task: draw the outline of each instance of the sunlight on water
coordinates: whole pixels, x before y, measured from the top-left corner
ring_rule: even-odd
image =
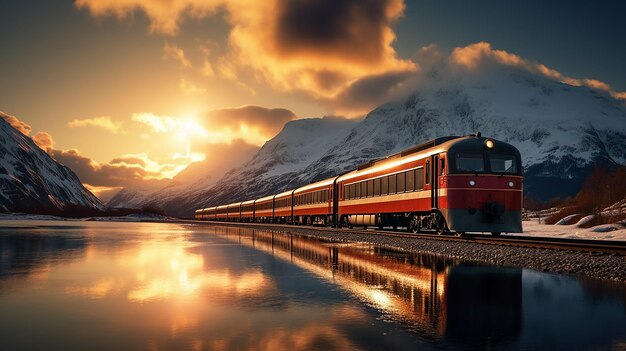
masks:
[[[84,349],[95,350],[224,350],[237,349],[288,350],[311,349],[463,349],[468,348],[529,349],[562,346],[573,349],[618,348],[626,344],[625,286],[515,269],[468,265],[456,259],[419,254],[393,252],[370,245],[324,242],[277,232],[221,227],[140,223],[54,222],[7,223],[0,222],[0,348],[14,350]]]

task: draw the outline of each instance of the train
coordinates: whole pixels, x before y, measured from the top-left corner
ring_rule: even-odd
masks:
[[[354,227],[403,228],[410,232],[426,232],[463,234],[469,232],[490,233],[495,236],[505,233],[522,233],[522,205],[523,181],[520,151],[511,144],[477,134],[440,137],[383,158],[376,159],[336,176],[290,190],[256,199],[195,210],[195,219],[199,220],[320,225],[350,228]]]

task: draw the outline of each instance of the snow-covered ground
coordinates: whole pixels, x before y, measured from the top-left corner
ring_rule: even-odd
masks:
[[[621,241],[626,241],[626,226],[618,224],[606,224],[588,228],[578,228],[577,224],[565,225],[550,225],[539,223],[538,219],[532,219],[522,222],[524,233],[519,235],[543,237],[556,237],[565,238],[588,239],[608,240]],[[513,236],[518,234],[509,234]]]

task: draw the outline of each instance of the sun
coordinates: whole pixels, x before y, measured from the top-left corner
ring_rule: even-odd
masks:
[[[208,132],[206,130],[195,118],[191,117],[185,117],[179,120],[175,128],[175,132],[176,138],[180,141],[188,141],[193,138],[205,138],[208,136]]]

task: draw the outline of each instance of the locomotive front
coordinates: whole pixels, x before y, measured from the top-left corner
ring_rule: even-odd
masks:
[[[446,176],[440,177],[439,194],[441,198],[439,210],[444,217],[449,229],[458,232],[489,232],[498,236],[501,232],[516,233],[522,232],[521,214],[522,208],[522,190],[523,186],[522,169],[520,152],[513,146],[507,143],[489,138],[476,137],[462,139],[452,144],[447,151],[448,169]]]

